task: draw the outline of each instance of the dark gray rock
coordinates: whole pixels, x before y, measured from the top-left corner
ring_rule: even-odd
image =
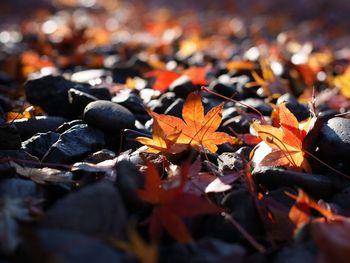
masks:
[[[94,88],[87,84],[73,82],[66,79],[60,76],[53,76],[49,75],[36,79],[27,81],[25,84],[25,91],[27,100],[34,105],[40,106],[44,111],[50,115],[66,117],[72,119],[78,117],[77,113],[73,111],[74,107],[73,108],[69,99],[68,91],[73,88],[82,92],[87,93],[99,99],[105,99],[109,100],[111,96],[108,90],[104,88]]]
[[[78,115],[82,115],[86,106],[91,102],[98,100],[97,98],[89,94],[76,89],[72,89],[74,88],[68,90],[68,96],[71,110],[75,112]]]
[[[69,110],[68,91],[69,89],[74,87],[74,83],[65,79],[60,76],[53,76],[49,75],[38,79],[30,80],[25,83],[25,91],[27,100],[34,105],[38,105],[46,112],[50,115],[63,116],[67,117],[69,115],[68,108]]]
[[[87,105],[85,109],[83,118],[85,122],[99,128],[104,131],[111,132],[119,131],[119,130],[133,127],[135,122],[135,118],[133,114],[129,110],[122,106],[112,102],[106,101],[98,100]]]
[[[0,127],[0,150],[13,150],[20,149],[21,142],[21,138],[19,133],[15,125],[11,124],[2,124]]]
[[[1,180],[0,183],[0,196],[5,196],[13,198],[20,198],[24,199],[29,197],[39,199],[43,198],[42,191],[42,190],[39,185],[30,180],[26,180],[17,178],[11,178],[9,179]]]
[[[163,114],[166,109],[175,101],[176,97],[175,93],[173,92],[165,92],[167,93],[163,93],[158,99],[152,100],[147,104],[147,107],[151,110],[157,113],[162,114]]]
[[[111,238],[122,239],[124,234],[124,229],[127,222],[127,217],[123,202],[117,189],[110,182],[99,182],[72,193],[56,202],[47,212],[44,218],[43,225],[50,227],[75,231],[92,236],[103,238]]]
[[[178,98],[168,107],[164,113],[164,114],[174,116],[181,118],[182,116],[182,110],[185,100],[181,98]]]
[[[350,187],[348,187],[343,190],[344,191],[339,192],[333,196],[329,201],[335,204],[340,208],[338,212],[343,215],[348,216],[350,216]]]
[[[336,118],[329,119],[326,124],[321,130],[320,134],[318,148],[319,146],[320,153],[328,158],[335,159],[343,160],[347,161],[350,153],[350,119],[335,117]]]
[[[83,124],[87,124],[82,120],[71,120],[73,121],[66,122],[59,126],[55,131],[56,132],[61,134],[68,130],[69,129],[76,125]]]
[[[245,249],[241,246],[237,244],[233,244],[227,243],[223,241],[215,239],[204,239],[197,242],[186,244],[177,244],[167,247],[162,248],[160,251],[160,263],[172,262],[205,263],[229,263],[233,262],[238,263],[244,262]]]
[[[143,123],[145,123],[150,117],[147,113],[144,107],[142,99],[137,95],[135,93],[129,92],[121,92],[116,95],[116,96],[112,98],[112,102],[114,102],[124,107],[133,113],[136,119]]]
[[[334,191],[338,189],[337,182],[328,177],[322,175],[308,174],[299,172],[283,170],[283,169],[267,167],[257,167],[253,170],[252,174],[257,184],[260,184],[269,190],[273,190],[282,187],[299,187],[303,189],[308,193],[316,197],[322,198],[330,196]]]
[[[25,235],[25,239],[16,256],[17,260],[16,262],[35,262],[39,263],[50,262],[81,263],[108,263],[125,262],[127,256],[118,252],[109,246],[105,242],[73,231],[69,231],[61,229],[40,228],[36,233]]]
[[[56,163],[71,163],[94,152],[103,148],[104,144],[104,134],[100,131],[94,128],[90,127],[86,124],[82,124],[74,126],[62,134],[60,136],[57,142],[52,145],[45,155],[42,160],[43,162]]]
[[[123,131],[122,138],[122,151],[126,151],[130,149],[136,150],[138,148],[142,146],[144,145],[137,141],[136,142],[136,138],[139,137],[152,137],[150,133],[145,133],[137,131],[130,129],[126,129]]]
[[[59,138],[60,134],[53,132],[50,132],[46,133],[39,133],[27,140],[22,143],[22,148],[29,153],[34,156],[40,159],[42,159],[45,154],[49,149]]]
[[[134,164],[126,160],[123,160],[117,163],[117,170],[116,185],[119,190],[128,210],[134,212],[139,212],[144,205],[144,204],[139,198],[137,194],[137,190],[144,187],[144,176],[138,170]]]
[[[241,102],[251,107],[256,109],[262,113],[262,115],[266,116],[270,116],[272,112],[273,109],[272,108],[269,104],[265,102],[261,99],[253,98],[250,98],[246,99],[241,101]],[[242,105],[238,105],[247,111],[248,112],[252,113],[256,113],[256,112],[252,110],[252,109]]]
[[[315,244],[311,241],[307,241],[309,242],[299,243],[293,243],[292,245],[285,247],[280,251],[278,253],[275,258],[276,259],[272,262],[279,263],[302,263],[317,262],[316,257],[317,252]]]
[[[230,80],[228,75],[227,78],[229,79],[225,80],[227,75],[223,75],[226,77],[222,77],[222,76],[217,80],[211,82],[209,86],[209,89],[211,89],[216,92],[224,96],[226,96],[237,100],[242,99],[242,96],[238,93],[237,89],[237,85]]]
[[[299,122],[309,117],[310,115],[310,113],[308,109],[305,105],[299,103],[297,99],[292,95],[288,93],[286,93],[278,98],[276,105],[279,105],[283,103],[286,103],[287,108],[295,115]]]
[[[17,128],[20,134],[22,140],[26,140],[28,139],[37,133],[44,133],[55,130],[67,120],[61,117],[47,116],[38,116],[40,117],[36,117],[28,119],[22,119],[16,120],[15,119],[14,124]]]
[[[241,115],[227,119],[222,123],[222,127],[220,127],[220,131],[227,132],[225,133],[231,134],[232,134],[231,128],[232,129],[237,133],[243,134],[245,133],[249,133],[250,125],[250,120]]]
[[[116,155],[114,152],[107,149],[103,149],[101,150],[96,152],[89,156],[85,161],[88,162],[97,164],[98,163],[103,162],[103,161],[112,159],[116,157]]]
[[[197,86],[192,83],[191,79],[187,76],[183,75],[185,76],[182,76],[172,82],[169,87],[169,91],[174,92],[177,97],[185,99],[191,92],[198,90]]]

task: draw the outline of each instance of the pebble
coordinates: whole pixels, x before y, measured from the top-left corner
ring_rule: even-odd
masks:
[[[98,100],[90,103],[85,107],[84,114],[83,118],[85,122],[102,130],[108,132],[114,132],[118,131],[122,129],[131,128],[134,126],[135,120],[135,116],[129,110],[122,106],[112,102],[108,101]]]
[[[0,124],[0,150],[13,150],[20,149],[21,145],[21,139],[20,135],[16,126],[12,124]]]
[[[347,161],[350,153],[350,119],[335,117],[336,118],[329,119],[323,127],[320,132],[319,142],[318,145],[320,153],[328,158],[342,160]]]
[[[181,76],[172,82],[169,87],[169,91],[174,92],[176,96],[176,97],[186,99],[186,98],[190,93],[195,91],[198,90],[197,86],[192,83],[191,79],[187,76],[183,75],[185,76]]]
[[[258,184],[260,184],[269,190],[273,190],[282,187],[298,187],[304,189],[308,193],[315,197],[319,197],[321,198],[328,197],[333,194],[337,187],[338,187],[332,179],[323,175],[309,174],[294,171],[284,170],[279,168],[265,167],[257,167],[253,170],[252,175]]]
[[[54,163],[71,163],[78,160],[94,152],[103,148],[104,144],[104,134],[100,131],[94,128],[90,127],[86,124],[82,124],[74,126],[60,135],[59,139],[53,144],[44,156],[42,160],[43,162]]]
[[[51,116],[39,116],[34,118],[26,119],[22,119],[16,120],[13,122],[14,124],[17,128],[20,134],[20,136],[22,140],[23,141],[28,139],[37,133],[44,133],[55,130],[67,120],[61,117]]]
[[[59,139],[60,135],[60,134],[53,132],[48,132],[46,133],[39,133],[33,136],[29,139],[23,142],[22,143],[22,148],[29,153],[34,156],[40,159],[42,159],[45,154],[54,143]]]
[[[100,182],[85,187],[75,192],[69,194],[55,203],[47,212],[44,218],[43,225],[47,227],[51,227],[79,232],[91,236],[103,238],[111,238],[122,239],[127,221],[126,212],[120,194],[113,184],[108,182]]]

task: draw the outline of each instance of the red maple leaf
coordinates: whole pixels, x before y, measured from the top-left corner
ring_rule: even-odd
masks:
[[[191,217],[204,214],[221,212],[223,210],[213,205],[203,198],[189,193],[183,192],[184,187],[187,180],[187,176],[189,165],[187,164],[182,168],[181,179],[179,185],[169,189],[165,189],[164,181],[162,181],[156,168],[150,161],[147,161],[147,171],[145,175],[145,185],[143,190],[139,190],[138,193],[139,197],[144,201],[154,205],[150,219],[150,226],[149,230],[151,239],[155,241],[160,241],[162,234],[162,230],[164,229],[175,239],[180,242],[187,242],[192,240],[191,234],[182,220],[185,217]]]

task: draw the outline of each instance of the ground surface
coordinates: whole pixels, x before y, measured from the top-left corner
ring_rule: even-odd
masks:
[[[349,5],[344,1],[295,1],[289,3],[270,1],[246,1],[240,4],[229,1],[190,3],[180,0],[168,7],[166,1],[92,1],[58,0],[53,2],[35,1],[1,1],[0,6],[0,213],[0,262],[222,262],[350,262],[350,163],[350,92]]]

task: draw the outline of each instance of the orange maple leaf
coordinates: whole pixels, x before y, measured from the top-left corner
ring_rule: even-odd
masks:
[[[222,118],[222,114],[224,103],[221,104],[213,108],[205,115],[200,95],[197,93],[192,93],[188,95],[182,110],[182,115],[183,119],[173,116],[158,114],[154,112],[150,112],[150,115],[156,120],[166,136],[170,136],[176,133],[180,133],[175,142],[178,144],[186,144],[191,146],[200,150],[206,149],[213,153],[217,151],[217,146],[226,142],[233,143],[237,143],[237,139],[223,132],[216,132],[220,125]]]
[[[159,125],[158,121],[155,119],[153,120],[152,129],[152,138],[144,137],[137,137],[136,140],[141,143],[147,146],[149,148],[145,151],[151,153],[155,153],[164,152],[174,154],[181,152],[187,148],[187,145],[183,145],[174,143],[177,139],[179,136],[181,132],[174,133],[170,135],[166,135]]]
[[[262,125],[255,122],[252,124],[259,137],[272,149],[271,153],[267,154],[262,161],[260,165],[273,166],[284,166],[298,168],[302,168],[307,171],[311,171],[303,149],[303,141],[307,134],[311,126],[312,119],[310,118],[300,123],[298,121],[294,115],[288,109],[284,103],[275,109],[278,111],[279,121],[280,127],[274,127],[267,125]]]
[[[256,82],[248,83],[247,82],[246,87],[251,87],[257,85],[261,86],[264,94],[265,96],[276,94],[283,94],[287,92],[288,92],[288,87],[285,81],[276,76],[271,68],[271,67],[268,60],[266,59],[261,59],[260,62],[262,74],[262,78],[256,71],[252,71],[252,75],[255,81]]]
[[[193,84],[198,85],[207,85],[207,83],[206,76],[210,68],[211,67],[208,66],[204,67],[191,67],[188,69],[182,72],[182,74],[188,76],[191,80]]]
[[[183,192],[184,187],[187,180],[187,175],[189,168],[188,164],[184,165],[181,175],[181,180],[179,185],[170,189],[166,189],[155,166],[149,161],[147,161],[147,166],[148,168],[145,175],[145,184],[144,189],[138,191],[138,196],[144,201],[156,205],[153,209],[150,219],[150,226],[149,230],[151,239],[159,242],[163,228],[175,239],[180,242],[188,242],[192,240],[191,235],[182,220],[183,217],[189,217],[211,213],[223,212],[222,210],[208,202],[207,200],[195,195]]]
[[[320,205],[314,200],[307,195],[302,189],[298,189],[298,196],[288,193],[286,193],[288,196],[296,200],[296,202],[292,207],[290,210],[289,214],[289,218],[296,227],[296,230],[300,229],[302,226],[310,222],[312,218],[311,217],[311,209],[313,209],[317,211],[324,217],[328,220],[331,220],[334,216],[333,212],[326,208]]]

